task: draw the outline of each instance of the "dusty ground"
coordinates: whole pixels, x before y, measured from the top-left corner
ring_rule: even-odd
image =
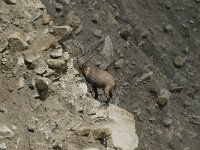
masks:
[[[82,44],[84,51],[90,51],[83,56],[86,58],[92,54],[95,55],[90,62],[91,65],[100,63],[102,65],[102,58],[99,54],[101,46],[95,49],[92,47],[101,39],[94,37],[94,31],[100,29],[104,35],[108,35],[111,37],[116,61],[123,60],[120,67],[116,70],[113,63],[107,68],[118,80],[117,90],[115,94],[115,99],[112,103],[116,104],[132,113],[136,116],[136,123],[137,131],[140,141],[138,150],[149,149],[155,150],[162,149],[164,150],[169,149],[197,150],[200,146],[200,120],[199,79],[200,75],[198,71],[199,70],[200,28],[200,11],[199,9],[200,3],[194,0],[186,0],[168,1],[154,0],[150,1],[142,0],[125,0],[122,2],[118,0],[100,1],[90,1],[83,0],[79,1],[71,1],[71,5],[66,7],[64,15],[72,11],[80,17],[83,28],[81,32],[74,38]],[[171,91],[172,95],[166,107],[160,108],[156,102],[158,97],[157,96],[158,91],[163,87]],[[179,67],[174,66],[174,59],[178,56],[188,59]],[[138,82],[138,79],[149,72],[153,72],[149,79]],[[118,34],[127,28],[129,36],[125,40]],[[66,15],[62,17],[58,17],[56,23],[59,24],[65,24],[65,19]],[[97,18],[97,22],[93,22],[93,18]]]
[[[95,65],[105,68],[115,76],[117,80],[117,86],[112,103],[121,107],[134,114],[136,122],[136,128],[139,139],[139,145],[138,150],[198,150],[200,146],[200,88],[199,84],[200,48],[200,3],[196,0],[184,0],[168,1],[154,0],[150,1],[144,0],[111,0],[107,1],[103,0],[99,1],[89,0],[71,0],[68,5],[64,5],[64,10],[60,9],[55,10],[53,5],[47,7],[51,7],[48,13],[53,16],[55,25],[67,25],[67,15],[73,11],[81,20],[82,29],[80,33],[76,33],[68,38],[71,39],[66,42],[67,47],[75,49],[71,44],[76,42],[81,45],[84,53],[83,58],[87,59],[89,56],[94,55],[89,62],[90,65]],[[2,62],[1,66],[0,85],[0,96],[1,100],[0,111],[0,117],[2,122],[6,122],[15,133],[14,140],[6,142],[8,149],[16,149],[16,145],[20,149],[48,149],[50,143],[59,149],[62,142],[62,149],[69,149],[79,143],[78,149],[87,146],[96,146],[103,149],[103,146],[97,141],[90,143],[87,138],[81,138],[75,135],[71,131],[60,137],[59,137],[65,127],[64,123],[60,125],[60,129],[56,130],[56,121],[57,115],[62,118],[66,115],[73,115],[79,119],[80,114],[75,111],[75,106],[61,100],[57,96],[56,92],[51,93],[49,101],[41,101],[33,97],[35,91],[28,88],[32,72],[25,67],[21,67],[17,74],[13,73],[13,69],[20,55],[12,51],[8,53],[1,53],[0,58]],[[33,39],[31,46],[36,50],[39,44],[45,46],[48,36],[45,37],[45,29],[41,23],[41,18],[36,12],[44,12],[32,10],[28,11],[32,17],[27,14],[27,19],[22,17],[23,12],[19,5],[16,6],[1,4],[0,17],[0,32],[7,32],[11,28],[15,31],[19,31],[25,34],[33,30],[37,31],[36,35],[41,38],[36,39],[31,35]],[[115,59],[114,63],[109,64],[100,53],[103,47],[102,39],[107,35],[111,37]],[[157,103],[158,98],[158,94],[162,87],[172,92],[171,96],[166,106],[160,108]],[[61,141],[48,140],[40,137],[50,134],[49,129],[54,129],[55,126],[55,132],[53,136]],[[24,87],[20,90],[16,90],[16,86],[19,80],[22,75],[25,79]],[[177,67],[174,62],[177,56],[181,56],[179,62],[181,64]],[[65,124],[76,122],[68,117]],[[97,36],[93,34],[98,29],[103,33]],[[76,52],[71,51],[71,54],[75,61]],[[64,116],[61,115],[64,108],[68,110]],[[123,30],[128,30],[124,36],[120,35]],[[49,120],[48,113],[52,113],[53,118]],[[101,96],[100,101],[106,100],[104,96]],[[71,136],[71,133],[73,138],[71,140],[65,137]],[[143,76],[149,74],[149,77],[142,79]],[[33,20],[33,24],[24,20]],[[53,88],[61,87],[61,85],[57,85]],[[15,140],[17,143],[10,143]],[[8,10],[13,10],[12,14]],[[50,51],[46,51],[47,56]],[[71,81],[66,83],[71,85]],[[56,108],[52,107],[52,102]],[[43,35],[40,37],[40,31]],[[27,137],[21,137],[22,134]],[[72,143],[68,146],[66,143]],[[6,60],[6,64],[2,63]],[[47,126],[44,125],[48,122]]]

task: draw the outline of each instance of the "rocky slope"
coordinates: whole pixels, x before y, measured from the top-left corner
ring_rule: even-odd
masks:
[[[51,17],[46,14],[45,8],[40,1],[29,1],[19,0],[15,1],[11,0],[6,0],[0,4],[0,22],[1,20],[0,29],[1,34],[0,43],[1,71],[0,80],[1,84],[0,91],[0,150],[12,149],[29,150],[27,149],[38,150],[52,149],[81,150],[98,149],[102,150],[106,149],[108,150],[121,149],[126,150],[135,149],[138,145],[138,138],[136,134],[135,123],[134,117],[126,111],[116,106],[112,105],[106,109],[97,101],[87,94],[87,86],[84,82],[82,77],[78,75],[76,70],[73,66],[73,60],[66,49],[64,49],[58,44],[56,39],[63,36],[63,33],[68,35],[74,30],[73,25],[58,26],[54,25]],[[72,40],[67,42],[71,45],[70,49],[75,50],[73,46],[77,46],[79,41]],[[76,23],[72,17],[72,23]],[[123,141],[120,138],[127,139]]]
[[[44,6],[38,1],[31,2],[20,0],[5,0],[0,5],[0,29],[1,35],[0,54],[2,74],[0,76],[1,85],[0,90],[1,101],[0,116],[2,121],[1,128],[5,131],[0,134],[1,146],[10,149],[63,149],[124,149],[131,150],[138,146],[139,150],[198,150],[200,146],[199,138],[200,128],[200,100],[199,74],[200,22],[199,0],[184,0],[168,1],[154,0],[150,1],[142,0],[103,0],[99,1],[89,0],[41,0],[46,7],[48,13],[51,17],[46,14]],[[114,93],[113,104],[106,110],[102,109],[98,101],[92,99],[90,94],[86,93],[87,89],[83,78],[77,75],[76,66],[76,51],[81,47],[83,53],[81,57],[85,60],[90,59],[88,63],[107,70],[113,74],[117,81],[117,87]],[[60,46],[56,44],[56,39],[64,36],[64,45]],[[106,100],[103,93],[99,90],[100,95],[99,102]],[[122,109],[126,110],[135,115],[135,123],[132,115]],[[92,89],[88,86],[89,92]],[[138,145],[137,134],[139,139]]]

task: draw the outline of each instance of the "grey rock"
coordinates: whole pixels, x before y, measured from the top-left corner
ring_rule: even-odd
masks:
[[[95,14],[92,19],[93,24],[94,23],[97,23],[99,19],[99,15]]]
[[[14,133],[4,124],[0,124],[0,140],[9,139],[10,139],[14,137]]]
[[[6,150],[7,148],[5,144],[6,143],[0,143],[0,150]]]
[[[165,3],[165,7],[168,9],[170,9],[172,4],[171,5],[171,1],[166,1]]]
[[[127,40],[130,36],[131,35],[129,30],[127,29],[123,30],[122,32],[120,32],[119,36],[120,34],[121,38],[124,38],[122,39]]]
[[[171,96],[171,92],[164,88],[162,88],[159,93],[158,98],[158,99],[157,103],[161,106],[163,106],[167,104]]]
[[[63,55],[63,51],[60,47],[60,49],[54,51],[49,55],[53,58],[58,58],[62,56]]]
[[[46,70],[46,68],[41,66],[42,67],[38,67],[34,70],[37,75],[41,75],[45,74]]]
[[[172,119],[166,118],[163,120],[164,126],[169,127],[170,127],[173,121]]]
[[[124,59],[119,59],[119,60],[115,62],[114,67],[116,69],[121,69],[123,66],[125,62]]]
[[[47,78],[43,77],[37,77],[36,80],[36,86],[39,96],[40,99],[46,99],[48,97],[49,93],[49,85],[51,84],[51,80]]]
[[[196,3],[200,3],[200,0],[195,0]]]
[[[50,68],[54,69],[65,70],[67,66],[66,61],[65,59],[49,59],[48,58],[47,63],[49,67]]]
[[[186,64],[187,57],[185,56],[178,56],[176,57],[175,57],[173,62],[176,67],[179,68],[183,66],[184,66],[185,62]]]
[[[5,0],[3,1],[7,4],[16,4],[17,2],[17,0]]]
[[[0,53],[4,51],[6,49],[8,45],[8,41],[6,39],[2,38],[0,38]]]
[[[51,83],[51,80],[47,78],[43,77],[37,77],[36,80],[36,87],[39,91],[48,89],[48,87]]]
[[[34,124],[32,123],[31,122],[28,126],[27,130],[30,132],[34,132],[36,128]]]
[[[101,53],[107,60],[108,65],[112,63],[114,59],[114,54],[112,42],[110,36],[106,36],[105,39],[104,45],[103,49]]]
[[[102,38],[103,37],[103,33],[102,30],[96,29],[94,32],[94,36],[98,38]]]
[[[15,52],[23,51],[27,49],[28,49],[28,45],[26,41],[22,39],[22,37],[20,33],[19,32],[15,32],[11,34],[8,39],[9,45],[11,50]]]
[[[169,33],[173,31],[173,29],[172,25],[168,24],[164,26],[164,31],[168,33]]]

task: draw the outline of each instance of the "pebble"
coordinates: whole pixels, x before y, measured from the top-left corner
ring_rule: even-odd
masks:
[[[127,40],[130,36],[131,35],[129,30],[127,29],[123,30],[122,32],[120,32],[119,36],[120,34],[121,38],[124,38],[122,39]]]
[[[159,101],[157,101],[160,106],[163,106],[167,104],[171,96],[171,92],[164,88],[162,88],[159,93],[158,100]]]
[[[196,3],[200,3],[200,0],[195,0]]]
[[[183,67],[186,62],[187,58],[186,56],[178,56],[176,57],[175,57],[173,62],[176,67],[179,68]]]
[[[63,51],[60,47],[60,49],[54,51],[49,55],[53,58],[58,58],[62,56],[63,55]]]
[[[5,0],[3,1],[7,4],[16,4],[17,2],[17,0]]]
[[[169,33],[173,31],[173,29],[172,25],[168,24],[164,26],[164,31],[168,33]]]
[[[95,14],[92,19],[93,24],[94,23],[97,23],[99,19],[99,15]]]
[[[29,124],[27,130],[30,132],[34,132],[36,128],[34,124],[30,123],[32,124]]]
[[[119,59],[119,60],[115,62],[114,67],[116,69],[121,69],[123,66],[125,62],[124,59]]]
[[[16,88],[17,86],[17,90],[19,90],[23,88],[24,86],[24,79],[25,78],[21,77],[18,82]]]
[[[83,25],[80,24],[78,28],[73,32],[77,35],[81,32],[82,32],[83,28]]]
[[[5,144],[6,143],[0,143],[0,150],[6,150],[7,148]]]
[[[102,38],[103,37],[103,33],[102,30],[96,29],[94,32],[94,36],[98,38]]]
[[[170,127],[173,121],[172,119],[166,118],[163,120],[164,126],[169,127]]]

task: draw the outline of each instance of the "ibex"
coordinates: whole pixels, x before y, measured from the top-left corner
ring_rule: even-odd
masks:
[[[95,99],[98,99],[98,93],[97,88],[103,89],[106,97],[107,98],[106,105],[109,106],[109,103],[111,99],[113,96],[112,91],[116,86],[116,82],[114,78],[111,74],[104,70],[96,67],[90,67],[87,65],[88,59],[86,62],[82,63],[80,61],[80,52],[79,54],[80,48],[77,53],[77,60],[79,71],[85,78],[88,83],[91,84],[92,87],[94,91],[95,95]]]

